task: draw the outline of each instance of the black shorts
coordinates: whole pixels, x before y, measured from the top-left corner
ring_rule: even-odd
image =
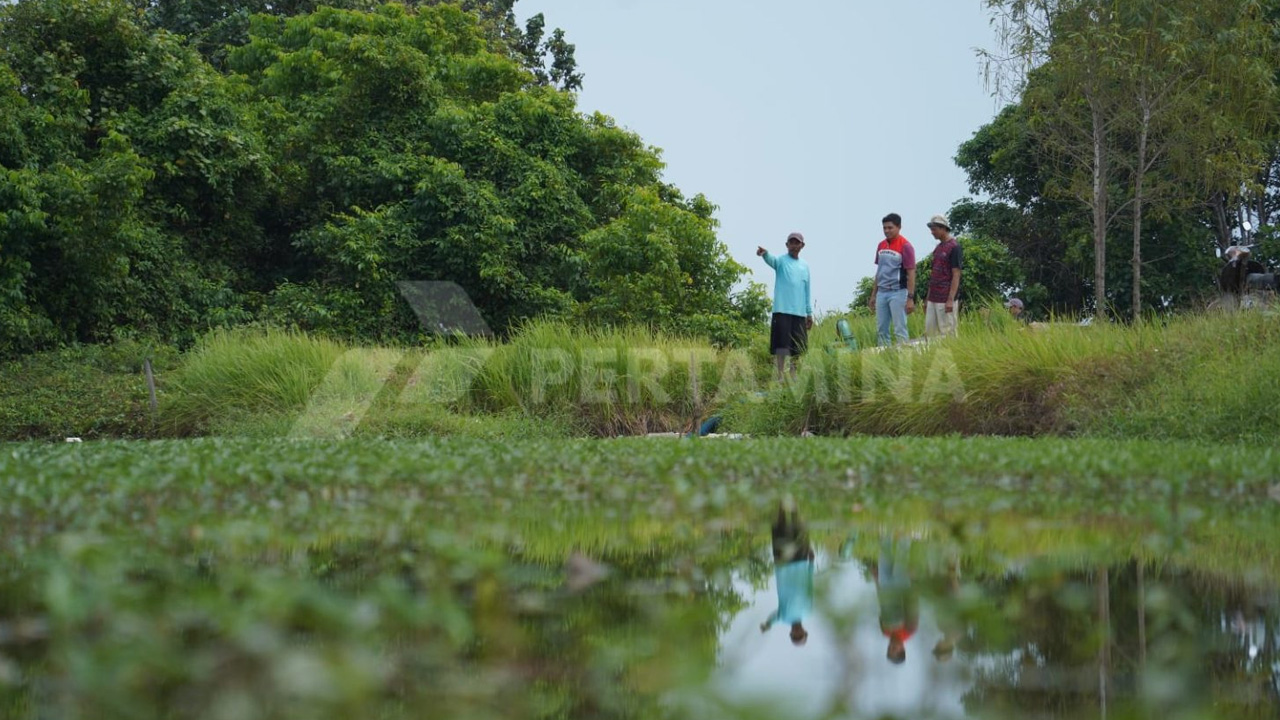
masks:
[[[799,355],[803,353],[807,344],[807,336],[806,317],[781,313],[773,313],[771,322],[770,354],[777,354],[783,350],[789,351],[791,355]]]

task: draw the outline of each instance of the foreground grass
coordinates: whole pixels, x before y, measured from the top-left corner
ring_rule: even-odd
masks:
[[[528,544],[518,529],[533,528],[541,542],[554,538],[544,557],[559,557],[589,527],[590,545],[612,551],[644,552],[646,532],[687,533],[690,539],[740,523],[754,523],[787,492],[803,501],[818,528],[847,521],[857,513],[886,521],[944,525],[1007,512],[1050,519],[1124,517],[1155,523],[1192,547],[1225,539],[1213,523],[1229,518],[1241,534],[1231,540],[1257,544],[1257,553],[1209,560],[1212,564],[1280,562],[1264,545],[1279,529],[1268,525],[1280,507],[1274,498],[1277,455],[1271,448],[1099,440],[1010,439],[949,437],[892,439],[724,440],[650,439],[497,443],[468,439],[424,441],[172,441],[70,445],[9,445],[0,457],[7,521],[0,547],[17,554],[71,532],[185,543],[197,539],[286,549],[396,535],[419,536],[444,528],[492,545]],[[268,522],[269,539],[240,535],[245,521]],[[702,518],[706,526],[671,528],[671,516]],[[1206,516],[1199,505],[1212,505],[1223,516]]]

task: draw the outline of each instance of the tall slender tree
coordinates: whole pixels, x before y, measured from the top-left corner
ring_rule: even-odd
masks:
[[[1258,15],[1256,3],[1235,0],[1130,0],[1117,6],[1130,41],[1125,48],[1129,61],[1118,66],[1125,71],[1116,81],[1133,99],[1129,123],[1133,141],[1122,149],[1130,174],[1132,213],[1132,311],[1135,319],[1142,310],[1142,247],[1144,210],[1150,206],[1163,211],[1198,203],[1198,193],[1185,191],[1198,184],[1238,186],[1240,178],[1256,174],[1264,162],[1258,141],[1266,113],[1263,105],[1273,92],[1272,65],[1275,58],[1268,28]],[[1240,164],[1206,169],[1202,159],[1214,147],[1227,147]]]
[[[1107,305],[1107,234],[1126,209],[1132,208],[1131,307],[1136,318],[1142,307],[1144,212],[1198,202],[1205,187],[1221,199],[1259,173],[1263,165],[1259,142],[1273,95],[1274,42],[1258,1],[1247,0],[987,0],[1002,29],[1003,54],[987,54],[1006,90],[1012,77],[1022,91],[1020,102],[1031,111],[1032,124],[1044,145],[1063,161],[1051,181],[1058,193],[1077,198],[1090,211],[1093,243],[1095,312],[1103,312]]]
[[[1062,1],[1050,19],[1049,61],[1033,71],[1023,99],[1033,110],[1033,125],[1064,164],[1058,169],[1057,190],[1081,201],[1090,212],[1094,259],[1094,313],[1105,316],[1108,303],[1106,291],[1107,234],[1124,207],[1113,196],[1120,169],[1114,161],[1114,147],[1127,107],[1115,81],[1126,39],[1108,2]]]

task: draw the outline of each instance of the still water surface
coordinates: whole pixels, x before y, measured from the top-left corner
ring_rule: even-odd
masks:
[[[751,523],[726,515],[718,529],[692,533],[678,522],[656,524],[649,543],[569,550],[569,563],[548,559],[574,543],[555,539],[540,556],[519,545],[465,540],[445,529],[414,539],[230,551],[202,545],[153,552],[144,544],[60,539],[57,554],[33,561],[10,558],[0,565],[0,717],[309,718],[341,717],[558,718],[1267,718],[1280,718],[1280,594],[1270,550],[1239,557],[1202,537],[1197,546],[1170,547],[1148,523],[1134,530],[1117,519],[965,525],[885,522],[806,515],[806,508],[781,504],[747,510]]]
[[[809,540],[807,529],[779,531],[779,519],[771,529],[771,553],[733,574],[731,586],[742,605],[724,613],[717,632],[714,668],[703,688],[681,695],[682,709],[700,715],[808,718],[1117,717],[1280,717],[1280,649],[1277,644],[1280,598],[1275,579],[1253,571],[1227,573],[1188,569],[1148,557],[1117,562],[1113,553],[1082,551],[1078,546],[1013,558],[973,552],[922,527],[862,527],[824,547]]]

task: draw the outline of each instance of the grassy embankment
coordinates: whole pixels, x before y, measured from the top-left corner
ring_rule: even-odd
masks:
[[[613,435],[688,429],[694,417],[723,416],[722,431],[769,435],[795,434],[807,429],[819,434],[935,435],[940,434],[1063,435],[1249,441],[1273,437],[1280,431],[1280,408],[1271,389],[1280,386],[1280,318],[1264,313],[1204,314],[1129,325],[1021,327],[997,312],[990,317],[966,316],[961,337],[908,350],[846,352],[833,349],[835,317],[817,327],[798,382],[775,385],[763,334],[748,349],[718,350],[700,341],[656,335],[640,330],[587,330],[554,323],[534,324],[505,344],[474,341],[428,348],[355,348],[330,340],[277,331],[214,333],[176,362],[167,356],[159,363],[162,403],[153,430],[139,373],[143,348],[81,350],[37,356],[7,365],[0,381],[0,438],[220,435],[265,436],[400,436],[468,435],[495,438]],[[869,348],[875,332],[869,317],[852,323],[861,347]]]

